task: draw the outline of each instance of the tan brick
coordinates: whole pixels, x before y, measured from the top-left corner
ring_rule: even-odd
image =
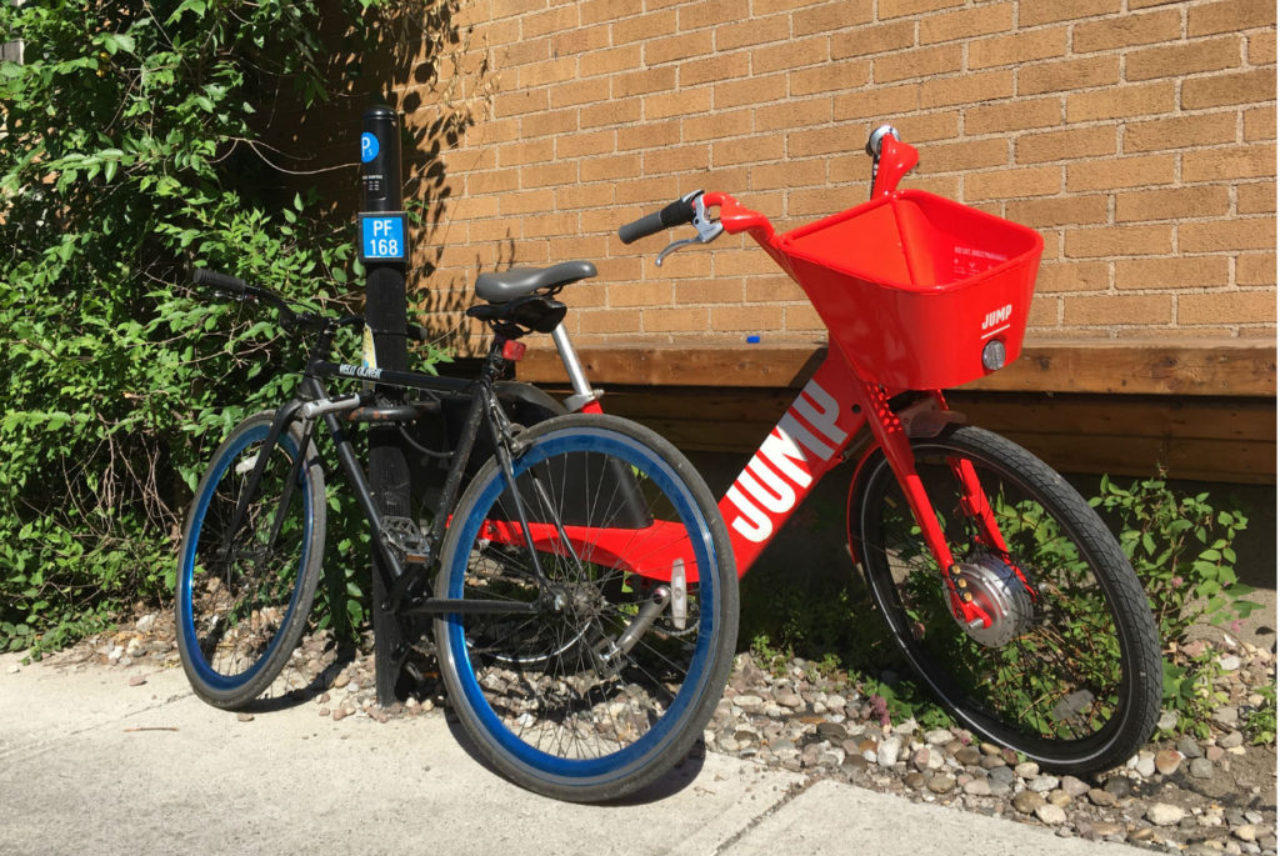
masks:
[[[1168,324],[1173,318],[1173,298],[1168,295],[1107,295],[1103,296],[1068,296],[1064,302],[1063,321],[1067,326],[1098,326],[1144,324]]]
[[[495,20],[510,16],[522,15],[527,13],[540,11],[547,8],[547,0],[491,0],[492,16]]]
[[[787,73],[780,73],[738,81],[722,82],[714,85],[714,101],[716,110],[749,105],[755,105],[783,99],[787,93]]]
[[[847,188],[822,188],[810,190],[797,190],[787,194],[787,207],[786,212],[788,216],[809,219],[814,219],[849,208],[851,201]]]
[[[610,34],[607,26],[590,26],[585,24],[566,31],[555,33],[551,38],[551,52],[553,56],[561,56],[586,53],[608,47],[610,43]]]
[[[904,139],[923,148],[926,153],[923,157],[927,157],[929,169],[933,170],[933,158],[931,152],[935,146],[925,144],[935,141],[952,141],[960,135],[960,115],[958,110],[940,110],[898,118],[890,117],[895,125],[903,135]]]
[[[935,78],[926,81],[921,85],[920,106],[924,109],[946,106],[964,105],[989,100],[1011,97],[1014,92],[1014,71],[999,70],[995,71],[972,73],[958,76]]]
[[[616,74],[610,78],[611,98],[620,99],[648,93],[673,90],[676,85],[676,68],[671,65],[656,68]]]
[[[526,90],[514,92],[502,93],[495,96],[493,109],[495,116],[500,117],[524,115],[529,113],[546,110],[549,102],[546,90]]]
[[[1262,183],[1240,185],[1237,189],[1237,213],[1244,214],[1275,213],[1277,209],[1276,186],[1274,182],[1260,182]]]
[[[1275,252],[1269,253],[1254,253],[1238,255],[1236,259],[1236,284],[1242,286],[1251,286],[1276,285],[1277,263],[1277,257]]]
[[[1221,2],[1191,7],[1188,11],[1188,35],[1197,36],[1220,33],[1236,32],[1255,27],[1276,26],[1276,6],[1273,0],[1226,0]]]
[[[1244,111],[1244,138],[1245,142],[1270,141],[1276,140],[1277,127],[1276,110],[1274,106],[1251,109]]]
[[[717,50],[724,51],[779,41],[785,37],[785,31],[779,32],[778,24],[771,18],[747,20],[734,24],[723,25],[715,29],[715,45]]]
[[[1118,194],[1116,204],[1116,222],[1150,221],[1217,216],[1226,215],[1230,206],[1229,191],[1225,186],[1202,186],[1128,192]]]
[[[534,215],[526,215],[520,219],[520,226],[523,237],[527,239],[557,235],[577,235],[580,230],[580,221],[577,212]]]
[[[567,31],[577,27],[579,23],[579,13],[576,3],[552,8],[545,11],[526,15],[521,20],[521,29],[522,39],[529,39]]]
[[[665,121],[650,121],[645,123],[643,133],[629,133],[625,131],[619,131],[617,149],[620,152],[659,147],[672,147],[682,142],[681,122],[678,118]]]
[[[1067,233],[1064,248],[1065,255],[1069,258],[1096,258],[1116,256],[1159,255],[1172,253],[1173,227],[1169,225],[1116,226],[1073,230]]]
[[[744,286],[742,280],[717,277],[709,279],[700,279],[676,282],[674,300],[677,305],[684,306],[713,303],[742,303],[744,298]]]
[[[788,333],[812,332],[819,333],[825,331],[826,327],[825,323],[811,304],[803,303],[783,306],[783,329]]]
[[[555,188],[555,207],[560,210],[590,208],[613,205],[614,197],[612,183],[590,185],[578,184]]]
[[[1008,134],[1014,131],[1055,126],[1062,123],[1062,109],[1060,100],[1056,97],[968,107],[963,112],[964,129],[967,134],[978,135],[990,133]]]
[[[702,115],[681,117],[682,139],[687,142],[715,140],[748,134],[754,131],[753,112],[750,108],[726,112],[718,112]]]
[[[828,123],[832,117],[832,99],[824,97],[801,100],[790,99],[777,104],[760,107],[754,111],[754,127],[757,132],[778,131],[786,131],[796,128]]]
[[[550,88],[549,93],[551,110],[558,109],[606,100],[608,96],[608,87],[597,80],[576,80],[557,85]]]
[[[1125,76],[1127,80],[1135,81],[1186,76],[1194,73],[1216,71],[1239,67],[1241,60],[1241,39],[1237,36],[1220,37],[1130,51],[1125,55]]]
[[[505,46],[500,53],[503,67],[510,68],[548,60],[551,55],[551,39],[544,38],[525,41],[517,40]]]
[[[642,330],[647,333],[655,333],[689,331],[702,331],[709,328],[710,311],[706,308],[691,308],[663,309],[651,308],[642,311]]]
[[[1157,259],[1131,259],[1116,261],[1115,284],[1118,289],[1161,291],[1171,289],[1198,288],[1227,285],[1229,278],[1229,262],[1225,256],[1185,256]]]
[[[1109,202],[1106,196],[1095,195],[1075,197],[1058,197],[1046,199],[1010,201],[1004,215],[1011,220],[1035,228],[1044,228],[1068,225],[1091,225],[1107,223]]]
[[[837,0],[801,10],[791,13],[792,37],[800,37],[820,33],[828,33],[871,22],[873,18],[873,0]]]
[[[1041,293],[1051,293],[1101,291],[1108,289],[1110,273],[1110,265],[1105,262],[1068,262],[1045,264],[1040,267],[1036,282],[1036,292]]]
[[[578,168],[576,163],[553,162],[548,164],[534,165],[526,165],[520,168],[521,187],[526,188],[561,185],[577,181]]]
[[[1079,54],[1176,40],[1181,37],[1182,17],[1180,10],[1171,9],[1147,13],[1133,13],[1114,18],[1077,23],[1072,27],[1071,44],[1073,52]]]
[[[654,66],[673,61],[684,61],[713,53],[714,49],[713,33],[709,31],[699,31],[646,42],[643,46],[644,63],[648,66]]]
[[[616,132],[612,130],[590,132],[583,132],[558,136],[554,140],[554,147],[555,157],[563,159],[584,157],[613,152],[616,144]]]
[[[963,6],[965,0],[879,0],[877,11],[879,20],[883,21],[893,18],[918,15],[922,13]]]
[[[511,191],[519,187],[519,172],[515,169],[500,170],[470,173],[466,177],[466,193],[470,195],[478,195]]]
[[[1009,146],[1007,140],[996,138],[979,140],[965,140],[960,142],[929,145],[925,151],[929,172],[944,172],[961,171],[1005,165],[1009,162]],[[920,137],[901,127],[905,140],[920,141]]]
[[[641,312],[636,310],[621,310],[609,309],[601,310],[589,309],[579,312],[575,311],[569,316],[578,318],[579,332],[586,334],[629,333],[641,330]]]
[[[752,306],[719,306],[711,308],[710,317],[711,329],[721,331],[753,332],[784,329],[783,309],[775,305],[754,305]]]
[[[1031,62],[1066,56],[1069,30],[1065,27],[1055,27],[1042,30],[1035,30],[991,38],[975,40],[969,44],[968,57],[968,68],[975,70]]]
[[[1236,118],[1234,113],[1215,113],[1211,114],[1185,116],[1142,122],[1127,123],[1124,130],[1124,149],[1127,153],[1197,147],[1201,146],[1236,142]]]
[[[1022,68],[1018,72],[1017,90],[1019,95],[1037,95],[1053,92],[1070,91],[1114,84],[1120,80],[1120,57],[1112,55],[1038,63]]]
[[[1179,295],[1178,308],[1177,316],[1179,324],[1220,324],[1274,322],[1276,318],[1276,296],[1273,290],[1261,291],[1244,291],[1222,292],[1199,295]]]
[[[743,10],[738,0],[702,0],[702,2],[680,6],[678,13],[678,27],[680,31],[696,30],[734,21],[741,19]]]
[[[1077,0],[1068,4],[1060,0],[1020,0],[1018,12],[1018,23],[1021,28],[1028,28],[1039,25],[1117,13],[1121,11],[1121,0]]]
[[[500,211],[503,216],[532,213],[538,213],[550,211],[555,207],[555,198],[554,191],[550,189],[537,189],[526,191],[515,191],[503,194],[499,199]]]
[[[785,155],[784,138],[780,135],[764,136],[718,142],[712,145],[712,161],[717,167],[735,164],[755,164],[779,160]]]
[[[587,78],[636,69],[641,65],[642,50],[640,45],[626,45],[619,47],[596,51],[579,56],[579,69],[580,77]]]
[[[1013,30],[1015,3],[999,3],[923,17],[920,21],[919,37],[921,45],[979,37]]]
[[[929,78],[936,75],[959,71],[962,67],[963,55],[961,45],[942,45],[933,47],[906,50],[878,57],[874,60],[873,71],[876,83],[889,83],[909,79]]]
[[[1175,89],[1173,81],[1160,81],[1151,83],[1111,87],[1098,91],[1068,94],[1066,112],[1067,122],[1071,124],[1093,120],[1113,119],[1172,113],[1174,109]]]
[[[1182,161],[1182,179],[1187,182],[1269,177],[1276,175],[1276,148],[1274,144],[1258,144],[1260,145],[1223,147],[1186,152]]]
[[[833,117],[835,121],[854,119],[885,119],[916,111],[920,106],[920,83],[909,84],[887,87],[878,87],[854,93],[836,96],[833,102]]]
[[[611,25],[613,45],[624,45],[634,42],[666,37],[674,35],[677,31],[677,14],[673,11],[657,11],[634,16],[617,18]]]
[[[963,176],[964,196],[965,201],[971,203],[975,201],[1054,195],[1061,191],[1062,183],[1062,168],[1055,166],[1043,166],[1031,168],[1009,169],[992,172],[974,172]]]
[[[748,304],[755,304],[769,302],[783,302],[808,300],[801,287],[788,277],[764,276],[753,277],[746,282],[746,300]]]
[[[600,127],[617,124],[632,125],[640,120],[642,103],[638,98],[624,101],[611,101],[582,107],[577,114],[578,122],[582,128]]]
[[[649,120],[687,115],[693,113],[711,110],[711,88],[699,88],[671,93],[645,96],[643,101],[645,118]]]
[[[792,159],[856,151],[865,145],[865,138],[860,141],[858,133],[847,127],[837,127],[798,131],[786,134],[786,156]]]
[[[1247,57],[1249,65],[1264,65],[1276,63],[1277,58],[1275,29],[1270,29],[1265,31],[1252,34],[1248,37]]]
[[[1015,153],[1017,162],[1028,164],[1117,154],[1116,130],[1110,126],[1080,128],[1043,133],[1023,135],[1017,139]]]
[[[1067,165],[1066,189],[1075,192],[1173,184],[1176,172],[1176,158],[1170,154],[1099,159]]]
[[[1229,250],[1274,249],[1276,245],[1276,219],[1267,217],[1252,217],[1202,223],[1185,223],[1179,226],[1179,247],[1182,252],[1217,252]]]
[[[607,304],[611,308],[669,306],[673,305],[674,285],[670,280],[659,279],[638,283],[610,284],[606,286]]]
[[[833,62],[817,67],[791,72],[789,76],[789,92],[792,98],[832,91],[844,91],[863,86],[870,82],[871,63],[866,61],[848,60],[839,62]]]
[[[531,142],[520,142],[504,145],[497,148],[498,166],[506,167],[531,163],[542,163],[553,159],[555,148],[555,141],[551,139],[544,139]]]
[[[1031,307],[1028,316],[1028,328],[1055,328],[1059,326],[1059,320],[1061,312],[1061,298],[1051,295],[1036,294],[1033,298]]]
[[[1184,109],[1198,109],[1275,100],[1276,84],[1276,73],[1274,69],[1261,69],[1235,73],[1189,79],[1183,82],[1181,104]]]
[[[865,57],[880,53],[905,49],[915,44],[915,23],[911,19],[889,23],[858,27],[853,30],[835,33],[830,38],[830,54],[832,59],[842,59],[852,57]]]
[[[601,181],[634,176],[640,174],[642,170],[642,159],[640,155],[632,154],[607,157],[589,157],[576,160],[579,167],[579,180],[583,182]]]
[[[829,39],[825,36],[817,36],[804,39],[755,47],[750,52],[750,64],[751,72],[757,75],[762,75],[812,64],[825,64],[829,58]]]

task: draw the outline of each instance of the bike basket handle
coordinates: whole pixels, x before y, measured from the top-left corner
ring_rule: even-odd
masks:
[[[206,269],[196,269],[192,275],[193,284],[209,286],[238,295],[245,295],[252,292],[247,283],[242,279],[218,272]]]
[[[685,197],[675,201],[660,210],[649,214],[618,229],[618,236],[625,245],[640,239],[657,233],[671,227],[693,222],[695,216],[694,199]]]

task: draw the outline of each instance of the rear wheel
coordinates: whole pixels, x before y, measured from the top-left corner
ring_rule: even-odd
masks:
[[[966,589],[993,620],[990,626],[968,626],[953,616],[942,575],[886,459],[879,451],[866,465],[849,507],[850,534],[876,601],[902,651],[926,683],[967,726],[1063,773],[1096,771],[1127,760],[1148,739],[1158,718],[1162,669],[1156,629],[1142,587],[1114,537],[1080,495],[1056,472],[1018,445],[981,429],[960,426],[912,443],[917,470],[941,524]],[[972,467],[1008,550],[992,544],[960,482],[966,464]]]
[[[299,462],[301,439],[297,431],[285,432],[269,450],[265,443],[274,415],[268,412],[253,415],[237,426],[217,451],[196,491],[182,541],[175,603],[180,658],[195,693],[216,707],[237,708],[255,699],[271,685],[298,644],[312,604],[322,558],[325,527],[324,480],[312,446],[305,460]],[[249,492],[251,475],[262,454],[268,457],[257,491]]]
[[[530,548],[507,477],[493,458],[480,470],[459,503],[443,549],[437,596],[511,604],[528,611],[502,614],[463,613],[440,617],[435,628],[440,663],[452,705],[484,756],[513,781],[540,793],[575,801],[596,801],[625,795],[655,780],[686,755],[712,714],[725,686],[735,647],[738,610],[736,570],[726,530],[711,495],[690,462],[649,429],[613,417],[572,415],[546,421],[520,435],[522,449],[512,469],[534,546]],[[670,564],[669,550],[683,541],[688,560]]]

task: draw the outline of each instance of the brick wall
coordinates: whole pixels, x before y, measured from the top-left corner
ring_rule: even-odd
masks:
[[[578,342],[740,340],[751,332],[775,341],[820,339],[823,328],[801,292],[754,245],[736,237],[672,256],[660,270],[651,265],[663,237],[625,248],[613,234],[618,226],[693,188],[724,189],[786,229],[867,199],[869,160],[861,151],[870,128],[890,120],[921,150],[921,166],[905,182],[1028,224],[1043,233],[1046,246],[1028,341],[1080,338],[1274,338],[1276,297],[1275,4],[1270,0],[837,0],[472,0],[457,15],[472,45],[460,63],[467,96],[490,87],[487,113],[429,163],[446,201],[419,240],[419,287],[449,327],[477,272],[584,257],[597,262],[600,278],[565,292]],[[404,87],[410,127],[429,128],[439,112],[425,82]]]

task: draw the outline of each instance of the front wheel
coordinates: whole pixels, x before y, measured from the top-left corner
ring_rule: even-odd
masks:
[[[177,639],[182,665],[197,696],[218,707],[238,708],[253,700],[271,685],[297,646],[311,608],[322,559],[325,528],[325,493],[322,469],[310,444],[304,456],[300,431],[285,431],[269,449],[266,442],[274,415],[264,411],[241,421],[219,448],[195,493],[181,545],[176,602]],[[257,490],[251,489],[252,474],[264,454],[266,458]]]
[[[912,440],[916,467],[956,562],[957,579],[993,621],[987,626],[954,618],[943,577],[886,459],[879,451],[867,463],[850,499],[849,532],[877,604],[907,659],[944,704],[968,727],[1060,772],[1092,772],[1126,761],[1150,736],[1159,713],[1162,673],[1158,637],[1143,589],[1117,542],[1094,511],[1060,475],[1023,448],[990,432],[968,426],[948,429],[936,438]],[[1005,544],[992,536],[992,520]]]
[[[532,790],[561,799],[586,802],[620,797],[653,781],[684,758],[710,718],[727,681],[736,640],[738,597],[735,563],[725,527],[707,487],[687,459],[653,431],[615,417],[571,415],[545,421],[518,435],[519,451],[508,474],[495,458],[482,467],[457,505],[443,548],[436,597],[477,601],[513,611],[469,611],[442,616],[434,624],[438,655],[451,703],[482,754],[506,776]]]

